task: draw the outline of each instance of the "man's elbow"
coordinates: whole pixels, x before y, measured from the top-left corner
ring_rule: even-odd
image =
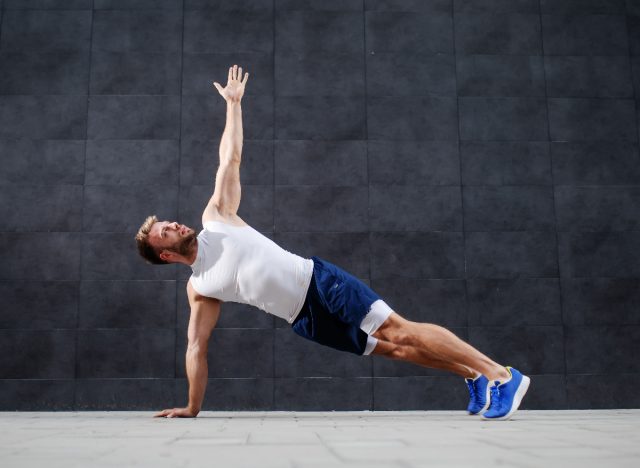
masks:
[[[236,164],[240,165],[241,161],[241,151],[233,151],[222,154],[221,152],[220,156],[220,166],[227,164],[231,165]]]
[[[188,356],[197,358],[201,358],[205,357],[206,358],[208,346],[207,342],[202,340],[194,339],[189,341],[187,346],[187,350],[186,352]]]

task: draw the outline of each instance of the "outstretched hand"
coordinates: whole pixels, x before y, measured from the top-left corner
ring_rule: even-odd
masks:
[[[227,87],[223,88],[217,81],[213,83],[220,94],[227,102],[240,102],[244,94],[245,86],[249,76],[249,74],[245,72],[244,79],[242,75],[242,68],[235,65],[229,68]]]
[[[192,418],[197,416],[197,414],[188,408],[175,408],[171,409],[166,409],[154,415],[154,417],[163,417],[172,418],[177,417],[188,418]]]

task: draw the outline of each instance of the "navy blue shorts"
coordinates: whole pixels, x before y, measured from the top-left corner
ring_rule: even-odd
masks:
[[[323,345],[360,355],[364,354],[369,335],[359,327],[369,312],[372,304],[382,298],[364,283],[352,275],[332,263],[313,256],[314,267],[312,277],[302,309],[292,324],[293,330],[299,335]],[[381,301],[379,304],[389,310],[388,306]]]

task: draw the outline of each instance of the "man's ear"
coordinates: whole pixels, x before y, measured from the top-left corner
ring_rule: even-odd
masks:
[[[164,261],[169,261],[172,259],[173,255],[173,253],[167,250],[163,250],[159,255],[160,259],[161,259]]]

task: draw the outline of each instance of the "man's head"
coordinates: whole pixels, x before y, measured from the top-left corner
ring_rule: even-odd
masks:
[[[182,263],[189,262],[190,257],[194,254],[197,243],[197,237],[195,231],[187,226],[178,224],[177,222],[159,221],[155,215],[146,218],[135,237],[139,253],[144,258],[149,262],[153,264],[164,264],[182,262]]]

